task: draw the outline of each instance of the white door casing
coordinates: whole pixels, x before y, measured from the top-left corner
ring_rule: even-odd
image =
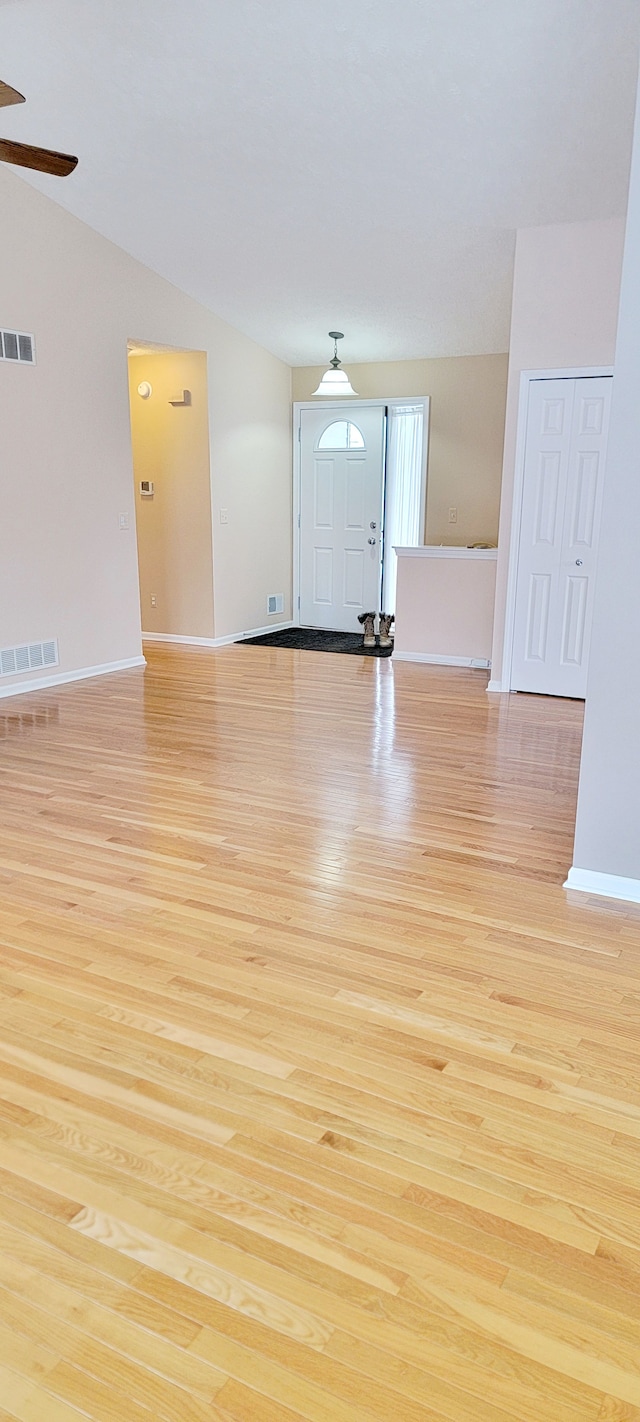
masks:
[[[304,626],[359,632],[358,613],[379,610],[381,570],[381,528],[383,495],[385,415],[383,404],[360,409],[326,405],[301,410],[300,443],[300,528],[299,532],[300,596],[300,623]]]
[[[524,463],[524,475],[515,594],[513,653],[510,684],[512,689],[578,698],[585,697],[595,575],[612,383],[611,376],[531,380],[529,387]]]

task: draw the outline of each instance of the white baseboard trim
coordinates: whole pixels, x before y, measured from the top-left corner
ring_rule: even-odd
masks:
[[[252,629],[216,639],[215,646],[221,646],[228,645],[239,641],[258,636],[266,635],[270,633],[287,629],[298,625],[292,620],[288,620],[265,626]]]
[[[434,665],[455,666],[487,670],[490,665],[488,660],[414,652],[401,652],[394,649],[393,656],[394,661],[406,661]]]
[[[490,679],[487,688],[487,693],[507,693],[510,691],[510,687],[505,683],[499,680]]]
[[[195,646],[214,647],[220,644],[217,641],[211,638],[185,636],[176,634],[168,634],[142,631],[142,638],[143,642],[148,641],[164,643],[171,643]]]
[[[628,878],[621,876],[584,869],[573,866],[570,870],[563,887],[592,895],[595,895],[633,902],[640,903],[640,879]]]
[[[253,637],[267,634],[271,632],[283,630],[298,625],[291,620],[243,631],[218,638],[195,637],[173,634],[142,632],[142,641],[150,641],[216,648],[232,644]]]
[[[132,658],[37,678],[8,686],[0,687],[0,699],[26,694],[31,692],[77,681],[87,679],[146,665],[146,659],[142,656]]]

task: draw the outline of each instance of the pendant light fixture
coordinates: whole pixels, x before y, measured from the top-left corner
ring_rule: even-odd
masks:
[[[347,372],[341,368],[341,362],[337,353],[337,342],[344,338],[342,332],[332,331],[328,335],[334,342],[334,355],[317,388],[313,393],[316,396],[357,396],[351,385]]]

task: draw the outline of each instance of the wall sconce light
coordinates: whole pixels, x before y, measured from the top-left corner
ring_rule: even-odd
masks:
[[[150,383],[145,380],[138,385],[137,390],[138,395],[143,399],[148,399],[152,394],[152,387]]]

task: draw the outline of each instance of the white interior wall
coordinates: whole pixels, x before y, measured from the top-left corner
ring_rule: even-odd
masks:
[[[36,368],[0,363],[0,478],[3,492],[0,525],[0,647],[55,636],[60,641],[60,674],[140,656],[140,628],[127,374],[127,339],[204,351],[208,360],[215,585],[215,634],[218,638],[265,624],[267,593],[285,592],[285,617],[290,617],[291,385],[289,368],[5,169],[0,170],[0,324],[36,334]],[[38,675],[1,679],[0,691]],[[129,512],[129,531],[119,530],[119,513]],[[219,509],[228,509],[228,523],[220,525]]]
[[[595,597],[573,867],[568,882],[574,887],[640,901],[640,755],[637,742],[640,723],[640,370],[640,108],[637,115],[623,270],[612,408]]]

